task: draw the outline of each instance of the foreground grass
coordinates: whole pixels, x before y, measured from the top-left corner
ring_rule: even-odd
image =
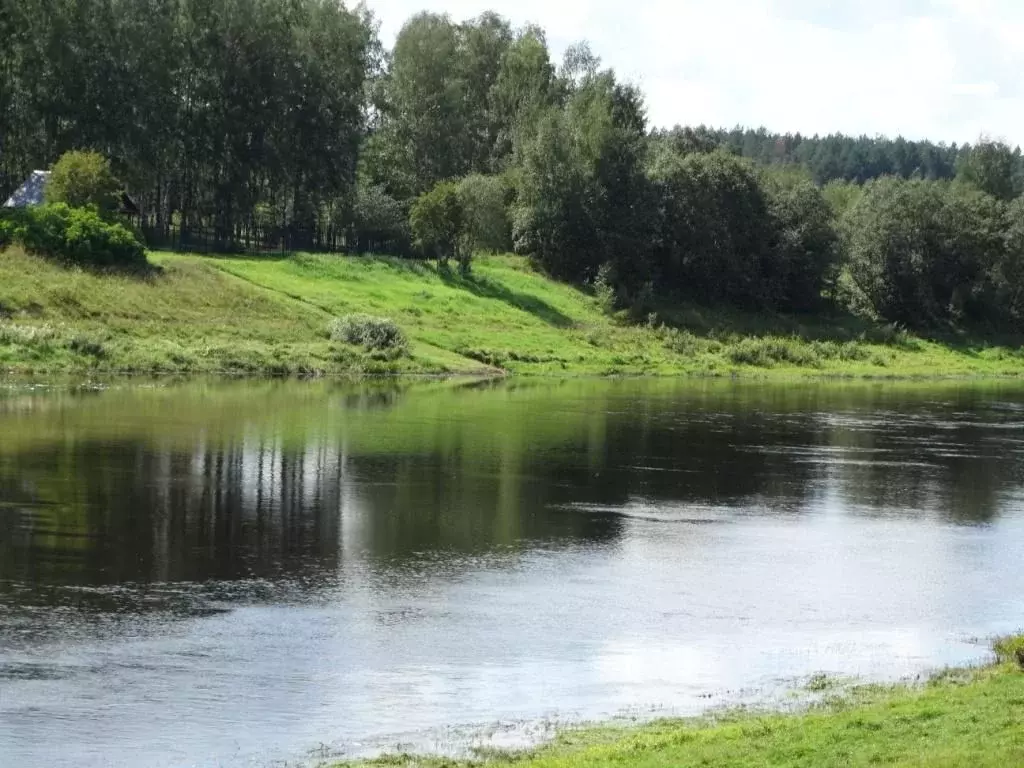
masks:
[[[301,254],[286,258],[218,258],[152,253],[157,270],[146,277],[98,275],[69,270],[14,250],[0,254],[0,370],[49,374],[66,371],[279,374],[360,373],[512,373],[552,375],[691,375],[904,377],[1017,375],[1024,372],[1024,354],[1016,344],[996,345],[962,340],[932,341],[846,318],[802,320],[673,306],[664,308],[639,322],[605,315],[587,293],[537,274],[523,259],[509,256],[480,258],[466,279],[427,264],[380,258],[350,258]],[[409,352],[394,359],[330,341],[326,331],[329,320],[354,312],[386,316],[400,324],[412,341]]]
[[[753,714],[738,712],[701,720],[662,722],[635,730],[609,729],[568,733],[549,746],[532,753],[490,756],[474,763],[400,756],[384,758],[364,765],[413,765],[434,768],[477,765],[516,766],[523,768],[575,768],[579,766],[634,766],[645,768],[712,766],[719,768],[812,768],[859,766],[999,767],[1024,765],[1024,675],[1015,651],[1024,648],[1024,637],[1004,643],[997,665],[979,670],[950,671],[922,687],[865,687],[799,714]]]

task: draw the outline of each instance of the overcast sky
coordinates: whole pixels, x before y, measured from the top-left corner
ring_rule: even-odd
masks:
[[[389,47],[405,19],[421,9],[448,13],[458,22],[490,8],[518,23],[533,22],[544,27],[557,60],[567,44],[586,38],[604,63],[645,90],[651,125],[693,124],[763,126],[779,132],[881,134],[957,142],[973,141],[982,133],[1024,145],[1024,3],[1019,0],[607,0],[367,0],[382,24],[381,35]]]

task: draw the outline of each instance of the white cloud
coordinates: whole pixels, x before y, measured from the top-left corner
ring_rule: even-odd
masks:
[[[764,125],[778,131],[884,134],[955,142],[972,141],[982,132],[1024,144],[1024,5],[1016,0],[869,0],[826,3],[810,0],[490,0],[368,0],[382,24],[382,37],[389,46],[406,18],[420,10],[447,12],[459,21],[493,9],[517,23],[534,22],[545,28],[556,58],[569,43],[586,38],[604,62],[645,89],[652,124]]]

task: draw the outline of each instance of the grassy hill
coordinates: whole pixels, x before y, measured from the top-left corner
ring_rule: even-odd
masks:
[[[638,323],[604,314],[589,294],[536,273],[521,257],[489,256],[475,262],[473,275],[465,279],[429,264],[381,258],[298,254],[287,258],[245,258],[150,254],[157,269],[147,276],[104,275],[69,269],[10,248],[0,255],[0,371],[49,374],[62,372],[291,374],[374,373],[511,373],[553,375],[679,375],[886,376],[1013,375],[1024,372],[1024,354],[1015,346],[930,341],[848,318],[831,320],[756,316],[690,307],[669,307]],[[412,340],[408,354],[395,360],[378,359],[365,350],[331,341],[326,327],[333,318],[353,313],[387,316],[397,322]]]

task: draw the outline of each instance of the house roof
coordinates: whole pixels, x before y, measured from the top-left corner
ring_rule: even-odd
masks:
[[[5,208],[18,208],[45,204],[45,188],[50,175],[50,171],[35,170],[31,175],[14,193],[4,204]],[[134,199],[122,190],[117,196],[120,204],[119,213],[134,215],[139,215],[139,208]]]
[[[50,175],[49,171],[35,170],[31,175],[13,194],[5,203],[4,207],[24,207],[32,205],[40,205],[44,203],[44,194],[46,183]]]

